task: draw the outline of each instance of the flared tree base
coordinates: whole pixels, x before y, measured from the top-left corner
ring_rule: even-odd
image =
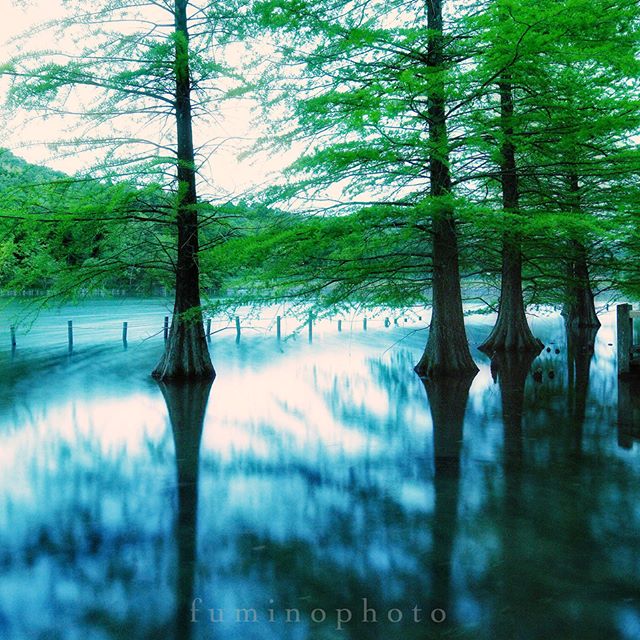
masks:
[[[574,329],[589,328],[599,328],[601,324],[597,316],[595,305],[595,299],[591,284],[589,271],[587,250],[581,242],[574,241],[572,245],[574,253],[574,259],[569,263],[568,268],[566,297],[563,307],[562,314],[568,326]]]
[[[450,344],[440,345],[439,349],[429,340],[421,359],[413,369],[422,379],[457,378],[464,379],[475,376],[479,370],[470,354],[466,340],[462,345]]]
[[[565,305],[562,311],[562,314],[568,327],[574,330],[593,328],[597,329],[601,327],[601,323],[596,313],[594,304],[587,302],[582,305]]]
[[[497,322],[490,335],[484,343],[478,347],[480,351],[490,355],[502,352],[538,353],[544,348],[544,344],[532,334],[526,320],[514,322],[504,317],[499,317]]]
[[[154,379],[164,381],[200,381],[213,380],[216,374],[210,358],[202,324],[200,323],[178,321],[174,318],[170,334],[162,358],[152,373]]]

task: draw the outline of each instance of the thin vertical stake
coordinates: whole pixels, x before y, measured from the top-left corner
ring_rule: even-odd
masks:
[[[631,305],[627,304],[619,304],[617,307],[617,351],[618,375],[622,374],[629,373],[630,369],[631,349],[630,313]]]
[[[276,328],[277,340],[280,341],[281,339],[281,316],[277,316],[276,319]]]
[[[239,315],[235,317],[236,335],[236,343],[240,342],[241,332],[241,328]]]
[[[124,321],[126,322],[123,322],[122,333],[122,341],[126,346],[127,342],[128,322]]]
[[[11,344],[12,350],[15,350],[17,345],[16,338],[16,331],[15,326],[11,326],[10,328],[11,336]]]
[[[311,343],[313,339],[313,313],[309,311],[308,326],[308,337],[309,343]]]
[[[69,352],[73,352],[73,321],[69,319],[68,324],[68,346]]]
[[[164,335],[164,339],[165,343],[168,339],[169,331],[169,317],[165,315],[164,320],[164,329],[163,327]]]

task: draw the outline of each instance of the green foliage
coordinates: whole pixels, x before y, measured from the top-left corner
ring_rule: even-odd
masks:
[[[5,150],[0,150],[0,226],[3,240],[0,252],[0,287],[11,292],[28,289],[47,290],[48,295],[62,298],[75,296],[77,289],[127,288],[133,291],[147,291],[156,284],[167,282],[171,264],[162,262],[164,250],[158,239],[163,233],[163,207],[167,208],[166,197],[158,187],[137,188],[130,184],[79,179],[26,163]]]
[[[533,4],[518,0],[491,0],[457,5],[447,18],[443,64],[438,69],[429,64],[429,34],[425,16],[427,4],[376,1],[359,4],[266,1],[255,4],[258,25],[272,30],[281,47],[278,61],[262,88],[264,105],[274,124],[263,143],[302,146],[301,156],[289,168],[286,181],[266,193],[269,203],[315,213],[302,215],[296,225],[288,216],[284,228],[267,229],[233,251],[247,260],[246,282],[255,282],[256,272],[264,271],[263,284],[271,291],[317,294],[329,304],[350,299],[393,302],[429,300],[430,268],[429,218],[439,207],[429,196],[429,158],[433,153],[449,160],[454,190],[452,202],[463,238],[462,266],[467,284],[496,282],[500,269],[500,239],[510,228],[522,238],[528,300],[545,303],[563,300],[572,243],[578,242],[586,248],[596,289],[629,288],[632,257],[639,251],[630,210],[637,210],[638,136],[638,26],[640,10],[635,1],[544,0]],[[500,166],[506,135],[515,147],[521,207],[517,216],[502,210]],[[431,149],[428,134],[431,123],[427,96],[444,87],[449,135],[447,148]],[[500,81],[511,84],[514,102],[509,134],[504,131],[498,90]],[[577,193],[569,185],[577,175]]]
[[[0,66],[0,73],[13,79],[8,105],[25,107],[45,115],[70,103],[71,88],[90,87],[92,97],[84,113],[96,126],[95,136],[67,141],[73,150],[105,148],[99,169],[81,178],[54,174],[1,154],[0,284],[5,288],[46,287],[60,292],[73,290],[73,281],[99,286],[127,281],[143,287],[166,281],[175,260],[175,216],[186,187],[176,182],[174,116],[175,80],[189,65],[196,113],[214,113],[222,96],[260,95],[268,128],[261,149],[301,148],[282,180],[246,203],[233,204],[211,192],[199,201],[202,283],[213,292],[236,291],[237,301],[296,299],[326,305],[354,302],[376,305],[429,302],[431,278],[431,222],[434,212],[453,209],[462,239],[461,267],[472,295],[498,281],[501,239],[506,230],[521,236],[528,301],[562,301],[574,243],[585,247],[595,287],[640,293],[638,202],[640,108],[638,38],[639,7],[635,0],[487,0],[447,5],[442,65],[431,64],[433,34],[426,27],[427,3],[391,0],[354,3],[290,0],[203,2],[189,40],[155,17],[132,33],[122,33],[117,20],[161,8],[163,3],[111,0],[63,24],[62,51],[22,56]],[[515,146],[520,196],[519,212],[503,211],[500,167],[506,141]],[[265,69],[262,81],[242,82],[243,69],[231,66],[224,56],[226,44],[243,39],[258,45],[244,66]],[[430,158],[447,160],[453,180],[451,197],[431,198]],[[429,135],[433,123],[428,94],[445,98],[448,136],[434,148]],[[499,83],[509,84],[514,105],[507,128],[500,112]],[[85,49],[70,55],[64,48],[86,28],[94,32]],[[264,34],[277,45],[270,67],[264,59]],[[152,122],[156,137],[131,136],[133,126],[146,130]]]
[[[0,62],[0,72],[10,83],[5,105],[6,113],[26,109],[42,119],[61,117],[75,122],[77,135],[56,141],[55,153],[90,156],[92,168],[71,177],[29,165],[6,152],[0,158],[0,170],[1,288],[12,292],[37,287],[56,299],[103,287],[143,291],[174,281],[179,250],[177,228],[185,211],[198,214],[205,249],[234,235],[230,227],[234,216],[221,213],[226,203],[216,190],[207,193],[205,180],[198,180],[199,201],[185,204],[185,167],[190,175],[212,152],[204,145],[192,161],[191,121],[187,123],[189,153],[178,147],[178,115],[207,123],[227,94],[237,93],[242,75],[228,63],[225,48],[236,41],[243,30],[244,0],[229,0],[219,3],[189,1],[186,25],[177,25],[177,4],[142,0],[99,0],[90,5],[79,0],[67,1],[68,18],[42,27],[56,37],[56,49],[36,51],[32,42],[14,60]],[[179,112],[176,87],[182,82],[188,86],[189,109]],[[221,287],[221,278],[210,272],[202,279],[207,286]]]

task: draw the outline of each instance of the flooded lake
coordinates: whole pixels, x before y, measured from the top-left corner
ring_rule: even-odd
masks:
[[[472,381],[424,383],[412,372],[428,336],[414,312],[370,318],[365,332],[361,316],[345,317],[339,333],[336,318],[319,322],[310,343],[303,322],[284,317],[281,342],[275,338],[274,315],[244,320],[239,342],[233,319],[214,320],[211,353],[218,376],[212,385],[158,385],[149,376],[162,351],[163,302],[104,301],[41,314],[30,328],[18,327],[14,354],[9,339],[12,310],[0,312],[0,368],[0,637],[4,640],[111,639],[352,640],[450,638],[477,639],[637,640],[640,636],[640,398],[637,386],[616,379],[614,313],[602,315],[603,328],[594,334],[568,335],[559,315],[532,317],[533,330],[549,347],[534,360],[508,357],[492,363],[475,349],[490,331],[494,317],[469,316],[467,332],[481,371]],[[67,320],[74,321],[73,351],[67,345]],[[122,321],[129,322],[126,349],[121,340]]]

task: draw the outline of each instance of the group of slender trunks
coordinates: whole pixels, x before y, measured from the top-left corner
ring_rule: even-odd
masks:
[[[444,203],[432,218],[433,268],[432,279],[433,301],[431,327],[426,348],[414,370],[423,378],[458,377],[463,378],[475,375],[478,370],[471,353],[464,326],[459,260],[459,249],[455,214],[447,198],[451,193],[452,182],[449,167],[445,93],[443,86],[436,86],[429,98],[430,178],[431,197],[439,199]],[[502,237],[502,257],[501,288],[497,321],[489,336],[478,349],[493,357],[503,353],[539,353],[544,346],[532,333],[526,318],[522,279],[522,262],[521,238],[516,226],[508,223]],[[513,85],[506,70],[497,81],[500,100],[500,124],[503,140],[501,147],[499,171],[502,195],[502,208],[512,219],[519,214],[519,196],[518,171],[512,125],[514,109]],[[572,241],[564,315],[569,326],[576,329],[599,326],[589,276],[586,247],[578,241]],[[428,0],[429,62],[435,68],[442,68],[444,60],[444,42],[441,0]],[[578,175],[571,174],[566,188],[572,197],[574,207],[579,207],[579,192]]]

